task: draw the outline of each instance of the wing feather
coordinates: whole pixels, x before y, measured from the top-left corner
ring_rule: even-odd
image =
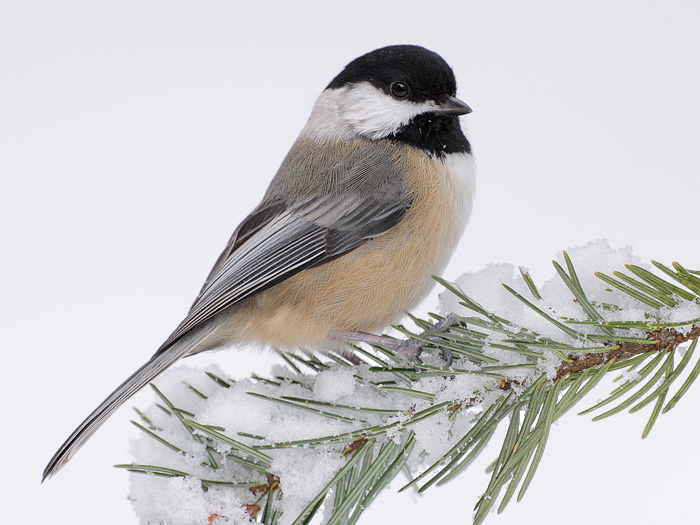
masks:
[[[281,196],[288,192],[288,178],[295,161],[285,161],[263,202],[246,218],[233,235],[215,265],[187,316],[157,352],[162,352],[189,331],[214,317],[233,304],[259,293],[307,268],[324,264],[387,232],[401,220],[411,206],[413,200],[403,189],[402,179],[389,152],[378,151],[372,158],[358,152],[324,168],[321,173],[309,173],[308,182],[309,190],[305,193],[299,191],[288,201]],[[326,181],[325,185],[318,183],[321,178]]]

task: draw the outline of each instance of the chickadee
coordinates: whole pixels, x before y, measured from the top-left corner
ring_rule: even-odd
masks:
[[[261,203],[235,230],[186,317],[146,364],[127,379],[94,410],[65,441],[44,469],[43,480],[59,471],[117,408],[181,357],[236,344],[251,343],[286,350],[300,348],[333,349],[350,340],[377,341],[372,334],[399,320],[425,297],[433,283],[430,275],[442,272],[463,231],[470,214],[475,185],[471,146],[461,129],[458,117],[472,110],[456,96],[456,82],[452,70],[440,56],[422,47],[402,45],[378,49],[351,61],[320,95],[309,119],[271,183]]]

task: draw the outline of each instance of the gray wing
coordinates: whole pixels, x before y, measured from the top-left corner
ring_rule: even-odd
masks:
[[[252,296],[308,268],[329,262],[393,228],[403,217],[412,204],[411,197],[404,192],[401,177],[397,176],[397,166],[381,152],[377,156],[369,158],[358,153],[328,167],[320,182],[313,172],[307,179],[308,190],[295,195],[284,188],[285,164],[280,170],[265,199],[239,226],[219,258],[187,316],[157,352],[162,352],[191,329],[202,324],[233,304]],[[279,189],[288,195],[279,195]]]
[[[215,327],[205,322],[232,304],[255,294],[307,268],[327,262],[388,231],[402,219],[411,204],[411,197],[404,192],[401,174],[392,148],[376,146],[373,155],[368,157],[364,150],[334,152],[323,148],[324,158],[310,160],[294,147],[281,167],[261,205],[239,226],[216,264],[188,315],[171,336],[151,358],[111,394],[82,422],[57,451],[44,471],[44,479],[56,473],[94,433],[114,411],[136,392],[208,337]],[[302,169],[303,179],[292,184],[296,169]]]
[[[205,281],[196,299],[191,308],[193,308],[201,296],[208,287],[211,282],[217,275],[233,251],[252,235],[258,231],[272,220],[276,216],[285,211],[287,207],[284,201],[278,199],[274,199],[269,202],[263,201],[238,227],[234,232],[227,245],[217,260]]]

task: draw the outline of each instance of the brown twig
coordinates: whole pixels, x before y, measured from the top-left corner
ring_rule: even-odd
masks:
[[[647,352],[667,352],[674,349],[680,344],[700,337],[700,326],[694,324],[690,331],[684,334],[670,328],[662,328],[646,333],[647,338],[655,343],[647,344],[623,342],[618,342],[615,349],[604,353],[586,354],[582,356],[573,356],[571,362],[565,362],[558,368],[555,380],[559,379],[573,373],[607,363],[613,358],[618,360]]]

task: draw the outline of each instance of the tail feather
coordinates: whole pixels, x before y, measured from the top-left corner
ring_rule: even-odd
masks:
[[[195,329],[196,334],[188,334],[173,343],[169,347],[161,349],[146,363],[114,390],[73,432],[57,451],[47,465],[43,473],[42,482],[58,472],[113,413],[126,401],[179,359],[191,351],[207,334]]]

